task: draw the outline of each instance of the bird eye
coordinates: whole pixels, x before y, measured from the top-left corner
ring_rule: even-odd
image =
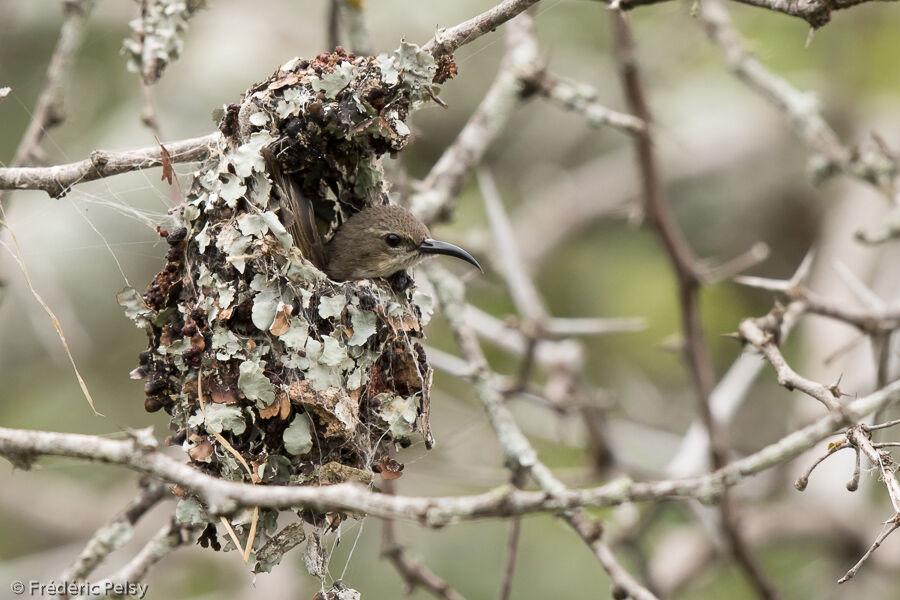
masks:
[[[395,248],[399,246],[401,242],[401,238],[396,234],[390,233],[385,238],[386,243],[392,248]]]

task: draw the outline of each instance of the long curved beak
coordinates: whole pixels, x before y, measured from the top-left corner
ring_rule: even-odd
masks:
[[[445,242],[427,238],[418,247],[419,252],[426,254],[441,254],[455,257],[465,261],[476,267],[483,273],[483,269],[473,256],[458,246]]]

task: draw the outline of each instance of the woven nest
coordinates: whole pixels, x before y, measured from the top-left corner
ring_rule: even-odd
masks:
[[[413,288],[397,293],[385,280],[333,282],[301,255],[282,223],[279,199],[267,175],[261,149],[270,149],[312,202],[325,240],[350,215],[364,207],[389,202],[379,157],[402,150],[410,134],[405,121],[411,108],[430,97],[435,68],[431,55],[406,43],[395,54],[357,58],[340,50],[309,60],[294,59],[245,93],[241,103],[228,107],[222,120],[223,143],[197,172],[172,228],[160,231],[170,246],[165,265],[142,295],[127,289],[118,296],[129,317],[148,332],[149,345],[132,375],[145,378],[146,410],[164,410],[171,416],[172,444],[181,444],[196,468],[224,479],[262,484],[317,485],[352,480],[371,483],[374,471],[396,472],[403,467],[387,457],[391,444],[409,445],[412,436],[422,436],[431,447],[428,419],[431,372],[419,339],[431,310],[431,298]],[[200,525],[215,523],[199,501],[185,494],[178,508],[178,519]],[[261,511],[253,548],[260,554],[274,534],[277,511]],[[230,522],[242,544],[248,539],[249,520],[236,517]],[[277,551],[256,567],[265,571],[281,557]],[[216,546],[214,525],[208,525],[204,538]],[[320,523],[325,515],[303,514],[309,522]]]

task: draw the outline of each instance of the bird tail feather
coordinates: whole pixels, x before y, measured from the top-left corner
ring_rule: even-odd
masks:
[[[266,162],[266,169],[275,186],[281,195],[282,211],[281,219],[304,257],[320,269],[324,269],[325,265],[324,254],[324,244],[317,226],[312,202],[302,194],[300,187],[294,179],[285,173],[280,162],[272,151],[267,148],[262,148],[260,152]]]

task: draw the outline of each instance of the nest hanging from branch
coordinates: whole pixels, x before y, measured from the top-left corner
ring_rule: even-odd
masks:
[[[320,232],[327,238],[346,218],[362,208],[389,202],[379,157],[400,151],[409,140],[408,113],[431,96],[436,64],[430,54],[406,42],[394,54],[359,58],[340,50],[309,60],[293,59],[245,93],[241,103],[229,106],[222,120],[223,143],[197,172],[171,231],[160,231],[170,245],[166,264],[142,295],[128,288],[118,296],[129,317],[148,332],[149,344],[132,376],[145,378],[146,409],[171,414],[172,443],[181,444],[196,468],[220,478],[263,484],[318,485],[350,480],[371,483],[373,470],[398,470],[387,454],[390,444],[407,445],[415,434],[432,444],[428,423],[431,371],[418,339],[431,312],[431,297],[415,289],[397,292],[384,280],[332,282],[295,248],[262,154],[269,150],[314,206]],[[186,496],[178,506],[178,518],[198,525],[214,522],[197,500]],[[260,511],[253,549],[260,550],[275,533],[276,511]],[[248,539],[249,519],[230,521],[243,544]],[[268,570],[280,555],[256,569]]]

